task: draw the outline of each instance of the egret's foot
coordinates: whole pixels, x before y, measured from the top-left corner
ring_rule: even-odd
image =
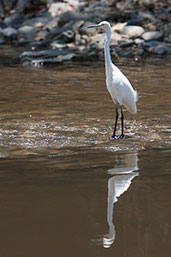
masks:
[[[118,136],[112,136],[108,139],[113,140],[117,140],[118,138]]]
[[[126,136],[123,134],[119,136],[118,135],[118,139],[122,139]]]
[[[115,140],[122,139],[126,136],[123,134],[119,136],[112,136],[111,135],[110,140]]]

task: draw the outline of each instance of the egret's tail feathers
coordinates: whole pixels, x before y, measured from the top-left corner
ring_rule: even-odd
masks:
[[[137,102],[139,97],[138,93],[135,89],[134,93],[135,91],[135,102]]]
[[[129,104],[131,103],[126,103],[124,104],[128,111],[132,114],[136,114],[137,112],[136,102],[133,103]]]

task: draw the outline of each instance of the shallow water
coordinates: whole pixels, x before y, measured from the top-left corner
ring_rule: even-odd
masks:
[[[113,124],[115,115],[112,101],[105,88],[103,63],[68,64],[64,66],[37,68],[25,67],[15,64],[9,65],[8,55],[12,52],[4,49],[0,65],[1,72],[0,81],[0,181],[0,252],[2,257],[35,256],[75,256],[109,256],[170,257],[171,247],[170,243],[171,233],[171,208],[170,197],[171,193],[170,144],[170,106],[170,74],[171,62],[167,60],[149,60],[144,63],[134,63],[127,60],[117,64],[129,78],[139,94],[138,111],[137,115],[132,115],[125,111],[126,139],[115,141],[108,140],[112,133]]]

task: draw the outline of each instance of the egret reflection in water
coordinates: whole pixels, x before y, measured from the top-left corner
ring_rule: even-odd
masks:
[[[114,205],[118,200],[118,199],[123,193],[127,191],[131,184],[133,179],[138,175],[138,172],[134,172],[138,170],[138,160],[137,153],[129,153],[124,155],[124,163],[119,163],[115,167],[107,171],[111,175],[115,175],[108,179],[108,192],[107,213],[107,221],[109,228],[109,233],[103,237],[103,247],[105,248],[109,248],[114,243],[116,234],[115,227],[113,220]]]

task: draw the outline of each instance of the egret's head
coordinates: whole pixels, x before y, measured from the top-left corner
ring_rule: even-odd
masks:
[[[97,27],[104,29],[105,31],[110,30],[111,30],[111,28],[110,23],[106,21],[103,21],[98,24],[91,25],[86,28],[99,28]]]

